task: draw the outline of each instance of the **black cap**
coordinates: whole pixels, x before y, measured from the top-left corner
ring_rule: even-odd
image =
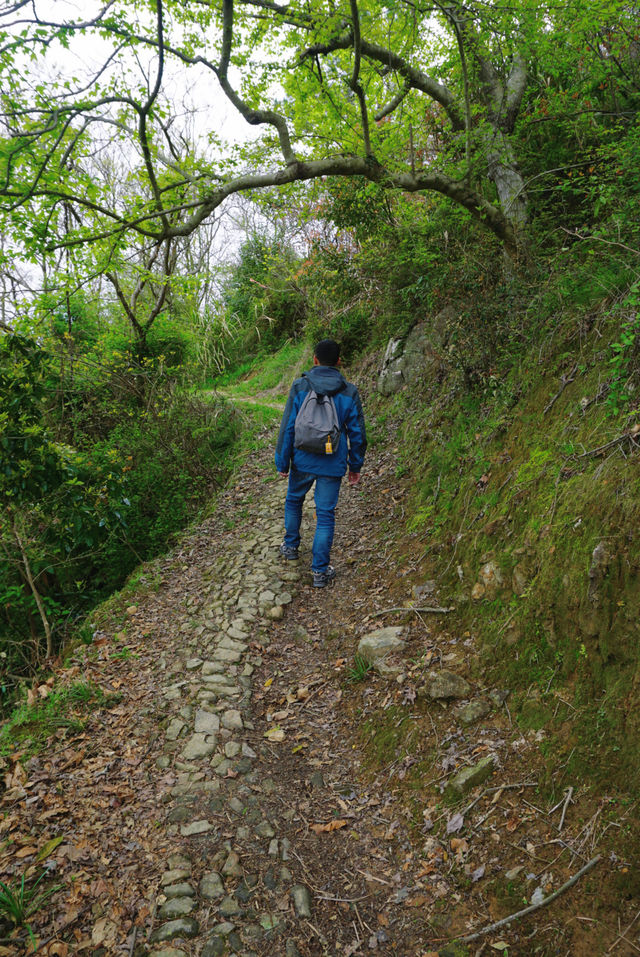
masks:
[[[320,364],[328,366],[336,366],[339,360],[340,354],[340,348],[337,342],[331,339],[324,339],[317,344],[314,349],[314,354]]]

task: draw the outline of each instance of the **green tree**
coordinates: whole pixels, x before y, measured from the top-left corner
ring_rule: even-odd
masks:
[[[515,131],[525,94],[537,81],[538,62],[552,49],[563,64],[572,61],[564,50],[577,50],[588,42],[599,52],[616,23],[633,28],[634,13],[622,0],[571,0],[559,6],[545,0],[516,0],[509,6],[479,0],[421,5],[373,0],[279,4],[271,0],[158,0],[153,4],[115,0],[94,17],[81,22],[29,19],[24,3],[6,6],[0,51],[5,137],[2,145],[0,191],[5,209],[30,248],[73,247],[91,240],[106,243],[105,257],[121,251],[131,230],[153,246],[191,234],[235,193],[329,176],[364,178],[387,189],[439,192],[494,232],[514,256],[527,223],[527,190],[518,163]],[[210,124],[199,131],[198,149],[185,151],[163,88],[171,86],[175,64],[188,71],[200,90],[218,90],[248,123],[265,131],[257,140],[230,149]],[[88,76],[53,78],[29,67],[49,50],[64,49],[87,35],[111,45],[107,56]],[[122,144],[130,189],[107,189],[91,174],[93,155],[114,139]],[[62,230],[64,209],[72,211],[70,229]],[[633,59],[630,40],[617,61]],[[600,62],[611,72],[613,59]]]

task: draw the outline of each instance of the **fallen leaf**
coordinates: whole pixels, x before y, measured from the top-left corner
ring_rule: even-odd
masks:
[[[22,847],[18,851],[14,852],[14,856],[18,859],[22,859],[23,858],[37,853],[37,847],[31,845],[31,846]]]
[[[287,710],[284,710],[273,713],[272,719],[277,721],[284,720],[290,716],[290,712]]]
[[[447,822],[446,831],[447,829],[447,834],[455,833],[461,830],[464,825],[464,818],[462,814],[458,812],[451,817]]]
[[[264,737],[270,741],[275,742],[280,742],[284,740],[285,736],[285,732],[277,726],[264,733]]]
[[[451,848],[456,854],[459,857],[467,853],[468,849],[468,844],[465,839],[453,838],[451,841]]]
[[[42,846],[37,855],[36,860],[39,862],[44,860],[51,855],[56,848],[63,842],[64,838],[63,836],[59,836],[48,841]]]
[[[347,826],[348,822],[342,819],[336,819],[324,824],[312,824],[309,828],[317,834],[329,832],[343,828]]]
[[[485,872],[485,865],[483,864],[476,869],[472,872],[471,877],[472,882],[474,883],[483,877]]]
[[[107,918],[100,918],[94,926],[91,935],[91,942],[96,946],[103,945],[111,945],[115,944],[117,933],[117,925]]]

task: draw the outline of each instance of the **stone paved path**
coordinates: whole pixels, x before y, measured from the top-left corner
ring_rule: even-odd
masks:
[[[281,898],[290,898],[293,907],[286,909],[299,920],[311,917],[312,901],[307,887],[296,882],[290,869],[291,849],[282,824],[293,816],[284,807],[279,821],[265,816],[262,796],[273,790],[273,782],[262,772],[261,753],[269,744],[255,746],[254,725],[251,718],[252,678],[269,640],[265,624],[282,618],[299,580],[301,572],[277,559],[277,547],[281,539],[281,489],[273,485],[265,487],[260,504],[252,508],[251,521],[224,542],[223,553],[204,571],[202,593],[186,595],[187,614],[179,629],[181,641],[174,657],[163,660],[165,678],[162,694],[167,704],[164,752],[157,762],[160,769],[173,768],[177,781],[168,794],[165,829],[175,848],[166,858],[154,929],[150,938],[156,957],[180,957],[187,952],[176,941],[199,939],[201,957],[231,952],[248,956],[276,935],[285,936],[292,919],[283,912]],[[292,957],[299,952],[293,940],[286,940],[280,951]]]

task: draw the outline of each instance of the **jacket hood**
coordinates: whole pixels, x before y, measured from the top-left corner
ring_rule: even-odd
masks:
[[[323,366],[319,365],[314,367],[304,374],[304,378],[308,380],[312,389],[317,393],[331,396],[336,394],[347,385],[346,381],[337,368],[332,366]]]

